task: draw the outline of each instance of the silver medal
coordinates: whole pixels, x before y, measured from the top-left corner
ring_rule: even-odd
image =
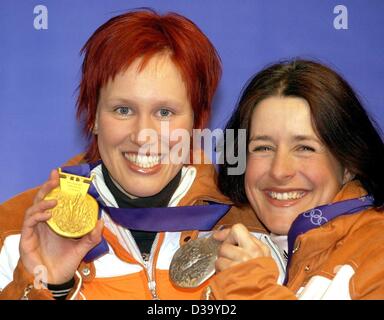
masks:
[[[180,287],[187,288],[192,288],[197,287],[212,276],[215,272],[215,263],[221,242],[210,237],[208,238],[200,238],[190,241],[186,244],[178,249],[172,259],[169,272],[170,272],[170,278],[173,283]]]

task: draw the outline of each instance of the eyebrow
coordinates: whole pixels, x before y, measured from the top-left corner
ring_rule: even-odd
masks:
[[[111,102],[115,104],[126,104],[130,105],[134,104],[134,101],[128,98],[119,97],[115,96],[113,96],[105,99],[106,101]]]
[[[249,140],[250,142],[253,141],[270,141],[274,140],[269,136],[265,135],[257,135],[255,136],[251,136]]]
[[[133,106],[133,107],[137,105],[137,101],[136,101],[132,99],[123,97],[116,96],[112,96],[108,98],[105,100],[109,102],[107,103],[118,104],[125,104],[129,106]],[[180,105],[183,103],[177,100],[167,99],[160,99],[153,102],[153,103],[157,105],[171,106],[175,107]]]
[[[314,137],[310,135],[295,135],[292,140],[296,142],[307,141],[312,141],[321,144],[320,140],[316,137]],[[251,136],[249,140],[249,142],[258,141],[269,141],[273,142],[274,140],[271,136],[265,135],[258,135],[254,136]]]

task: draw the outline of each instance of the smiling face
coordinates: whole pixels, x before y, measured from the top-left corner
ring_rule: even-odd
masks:
[[[271,232],[278,234],[287,234],[292,223],[299,214],[314,207],[331,202],[341,187],[344,181],[349,179],[350,175],[333,156],[317,136],[312,126],[309,106],[305,99],[293,97],[269,97],[261,102],[256,106],[252,116],[249,134],[248,156],[244,183],[247,197],[252,207],[260,219]]]
[[[142,197],[150,196],[158,193],[173,179],[182,167],[183,163],[173,164],[166,160],[169,156],[169,151],[178,141],[169,141],[169,135],[176,129],[184,129],[188,132],[192,132],[193,124],[193,112],[181,74],[167,54],[159,54],[150,59],[143,70],[139,70],[141,59],[136,59],[127,70],[118,74],[113,81],[109,81],[101,90],[98,105],[94,132],[98,137],[98,148],[102,159],[112,177],[125,191],[133,196]],[[144,133],[152,133],[151,138],[144,139],[140,138],[140,134],[148,135]],[[160,131],[163,126],[170,130],[168,135],[165,129]],[[153,140],[153,133],[157,134]],[[144,144],[148,148],[143,148]]]

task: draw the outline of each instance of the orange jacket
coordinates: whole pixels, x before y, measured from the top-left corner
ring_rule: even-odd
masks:
[[[68,298],[79,299],[150,299],[154,297],[150,289],[152,282],[143,264],[134,257],[121,243],[114,232],[105,227],[103,234],[112,250],[92,263],[82,263],[79,267],[75,277],[76,283]],[[10,279],[0,294],[0,299],[20,299],[34,280],[33,276],[26,271],[19,259],[18,246],[20,238],[20,233],[25,210],[31,205],[37,190],[37,188],[25,192],[0,205],[0,278]],[[153,275],[156,283],[156,296],[162,299],[199,299],[206,284],[194,289],[182,289],[175,286],[169,281],[168,270],[170,260],[178,247],[190,239],[197,238],[198,231],[186,231],[181,233],[167,232],[158,234],[155,247]],[[188,191],[177,204],[180,206],[204,204],[205,200],[231,204],[219,191],[216,185],[216,173],[213,165],[197,165],[196,170],[196,175]],[[253,212],[247,208],[231,207],[230,211],[219,221],[218,225],[230,225],[234,223],[241,222],[248,226],[252,231],[263,230]],[[28,299],[52,299],[51,291],[44,289],[39,289],[32,287],[28,295]],[[5,265],[13,265],[9,273],[3,271]],[[66,165],[72,165],[78,163],[82,158],[77,158]]]
[[[355,214],[340,216],[317,228],[311,230],[297,237],[294,247],[293,254],[289,269],[289,281],[286,286],[278,285],[276,281],[277,277],[277,270],[275,262],[270,258],[266,257],[254,259],[228,269],[214,276],[210,283],[211,298],[222,299],[363,299],[384,299],[384,212],[370,209]],[[336,195],[334,202],[363,196],[367,193],[358,182],[350,182]]]

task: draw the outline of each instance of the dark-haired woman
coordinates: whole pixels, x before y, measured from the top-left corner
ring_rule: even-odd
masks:
[[[268,232],[278,240],[280,248],[287,253],[287,271],[284,285],[277,284],[278,271],[267,247],[252,236],[243,225],[238,224],[215,235],[217,239],[223,241],[216,267],[218,272],[210,286],[210,296],[219,299],[384,299],[384,215],[383,211],[384,193],[384,147],[382,139],[352,89],[342,77],[324,65],[312,61],[294,60],[269,66],[252,78],[244,91],[238,106],[226,129],[247,129],[247,164],[244,176],[228,176],[227,169],[231,166],[226,162],[220,169],[220,189],[236,202],[250,205]]]

